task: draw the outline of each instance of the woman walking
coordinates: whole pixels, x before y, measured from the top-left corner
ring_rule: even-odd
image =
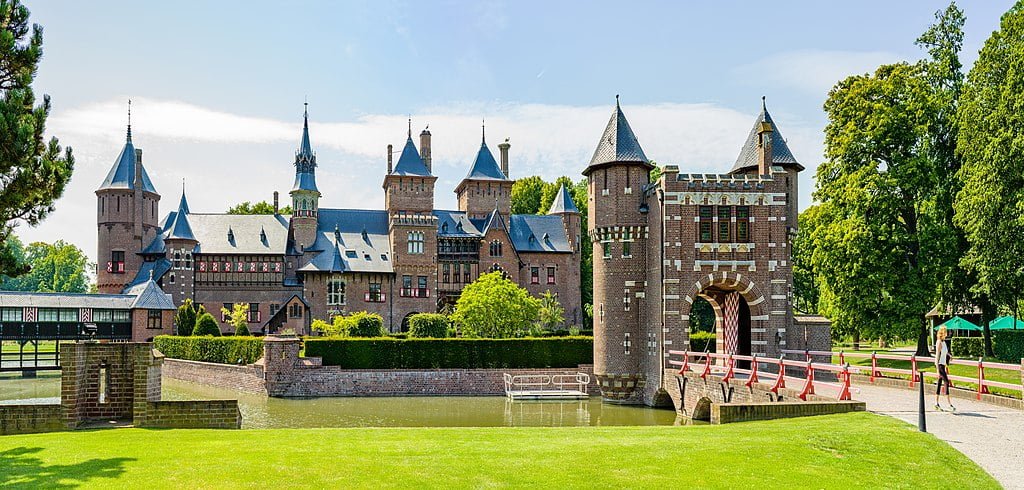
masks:
[[[946,397],[952,412],[956,410],[951,401],[949,391],[951,384],[948,375],[948,365],[951,359],[951,353],[946,341],[948,334],[946,326],[941,326],[936,333],[935,350],[935,363],[938,373],[935,401],[935,410],[943,410],[939,402],[939,397],[942,391],[943,383],[945,383],[946,389]]]

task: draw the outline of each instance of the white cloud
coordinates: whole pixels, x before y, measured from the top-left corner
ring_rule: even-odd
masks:
[[[749,64],[738,66],[735,71],[737,75],[762,83],[773,82],[785,87],[791,87],[815,94],[824,95],[839,81],[849,76],[873,71],[881,64],[897,62],[904,58],[894,53],[882,51],[851,51],[806,49],[776,53]]]
[[[172,100],[137,99],[133,101],[133,139],[137,146],[145,148],[144,163],[162,197],[161,214],[168,212],[177,202],[181,178],[187,178],[190,205],[193,212],[220,212],[240,201],[269,199],[274,190],[280,191],[285,205],[293,174],[293,153],[300,137],[301,121],[242,116]],[[510,168],[513,178],[537,174],[549,179],[564,175],[579,179],[611,114],[612,104],[596,106],[464,102],[423,108],[413,114],[413,137],[427,124],[431,125],[434,171],[439,178],[434,196],[439,209],[455,207],[453,188],[465,174],[480,145],[480,119],[486,115],[487,139],[493,152],[504,137],[511,137]],[[51,216],[37,229],[22,227],[17,231],[25,241],[68,239],[95,256],[95,190],[124,144],[124,105],[121,100],[110,100],[52,113],[49,130],[75,149],[77,161],[74,178]],[[406,114],[367,114],[350,121],[330,121],[313,109],[311,139],[318,156],[317,178],[325,207],[382,208],[386,144],[394,144],[397,158],[406,137]],[[683,172],[728,172],[750,128],[757,108],[739,111],[711,104],[624,105],[623,109],[648,157],[662,164],[678,164]],[[773,115],[794,152],[812,175],[821,151],[821,132],[780,111]],[[802,201],[806,205],[811,185],[806,176]]]

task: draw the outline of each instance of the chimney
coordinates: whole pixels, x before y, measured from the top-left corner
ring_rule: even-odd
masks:
[[[387,173],[390,174],[392,173],[393,163],[393,145],[389,144],[387,147]]]
[[[279,214],[279,192],[274,190],[273,195],[273,206],[274,214],[277,215]]]
[[[758,133],[758,171],[759,175],[769,175],[772,163],[772,134],[773,130],[772,123],[768,121],[762,121],[759,126]]]
[[[431,134],[429,131],[429,126],[420,133],[420,156],[429,173],[432,171],[431,158]]]
[[[506,138],[502,143],[498,145],[500,152],[500,164],[502,173],[504,174],[506,178],[509,178],[509,167],[508,154],[510,147],[509,138]]]

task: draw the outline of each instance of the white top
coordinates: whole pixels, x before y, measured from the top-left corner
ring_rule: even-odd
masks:
[[[936,364],[945,366],[948,365],[947,359],[949,352],[949,350],[945,342],[946,341],[939,341],[936,350]]]

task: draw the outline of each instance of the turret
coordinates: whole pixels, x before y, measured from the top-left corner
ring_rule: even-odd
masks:
[[[164,244],[167,258],[171,263],[171,270],[164,276],[162,286],[167,293],[172,295],[175,304],[180,304],[186,298],[192,298],[194,287],[194,254],[198,242],[193,232],[189,219],[190,212],[183,185],[182,193],[177,210],[168,216],[168,221],[165,226]]]
[[[561,185],[548,212],[549,215],[557,215],[561,217],[567,238],[573,251],[578,254],[580,250],[581,215],[570,194],[564,185]]]
[[[314,243],[316,236],[318,209],[318,201],[321,195],[316,185],[315,175],[316,163],[316,157],[311,148],[308,123],[308,104],[305,105],[303,130],[300,144],[295,156],[295,179],[290,195],[292,199],[292,216],[290,226],[294,249],[300,252]]]
[[[482,128],[482,136],[481,145],[468,173],[456,188],[458,207],[460,211],[466,212],[469,218],[476,219],[486,218],[495,208],[496,202],[498,211],[506,222],[510,220],[511,208],[511,189],[514,182],[508,178],[506,173],[500,168],[486,142],[485,133]],[[504,147],[502,155],[505,167],[507,168],[507,147]]]
[[[623,113],[616,96],[616,105],[588,167],[582,172],[588,179],[588,233],[593,245],[594,370],[605,398],[622,402],[635,400],[644,381],[640,364],[643,343],[648,339],[640,338],[639,308],[632,305],[644,292],[647,240],[646,209],[643,197],[652,166],[647,158]]]
[[[95,191],[97,198],[97,224],[98,228],[97,273],[98,290],[102,293],[120,293],[136,275],[141,267],[142,259],[138,254],[155,236],[159,230],[158,216],[160,195],[156,191],[142,163],[142,150],[135,148],[132,139],[129,109],[129,121],[125,145],[99,188]]]
[[[425,130],[421,137],[421,143],[426,142],[426,150],[417,150],[412,138],[410,118],[407,139],[397,162],[384,178],[383,187],[385,191],[385,207],[390,214],[404,213],[409,214],[431,214],[434,208],[434,184],[437,178],[433,176],[423,157],[430,159],[430,133]],[[391,167],[391,146],[389,145],[388,157],[389,167]]]

